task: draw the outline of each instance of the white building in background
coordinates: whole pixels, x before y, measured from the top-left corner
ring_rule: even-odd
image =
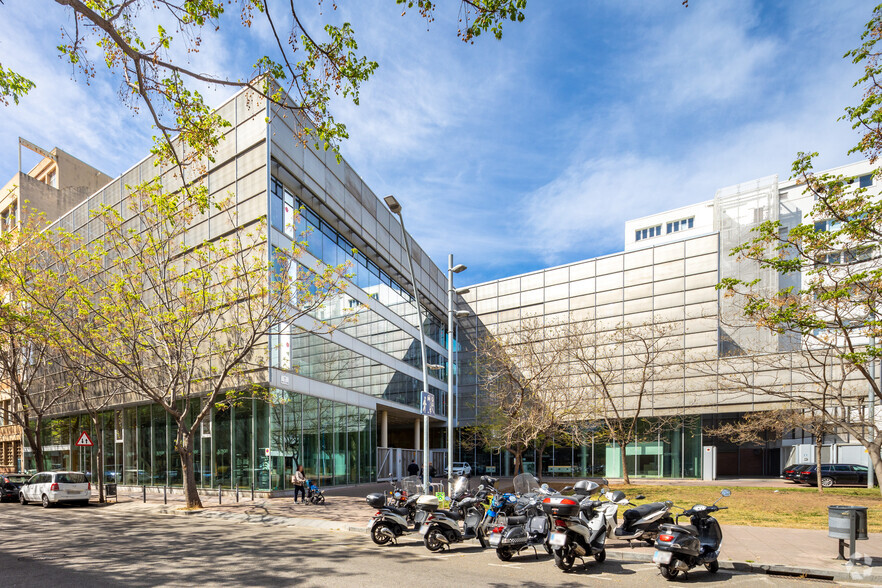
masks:
[[[700,477],[703,445],[716,445],[718,475],[779,475],[782,465],[803,460],[804,444],[812,444],[811,437],[788,439],[762,445],[740,447],[703,438],[703,430],[748,412],[777,408],[781,402],[766,395],[720,385],[719,378],[707,369],[707,358],[742,353],[746,350],[789,351],[793,343],[747,324],[731,299],[722,298],[715,287],[724,276],[761,280],[761,285],[773,290],[799,285],[799,277],[758,271],[753,264],[739,263],[728,252],[750,238],[752,229],[767,220],[779,220],[786,228],[812,221],[813,196],[794,180],[781,181],[774,175],[718,190],[712,199],[627,221],[622,252],[471,286],[461,305],[474,315],[459,326],[465,349],[473,348],[481,333],[495,334],[516,328],[521,319],[534,316],[557,322],[593,320],[598,331],[614,329],[620,323],[663,325],[677,342],[667,357],[663,377],[653,380],[653,389],[641,417],[679,416],[681,425],[650,440],[626,447],[631,475],[654,477]],[[622,471],[618,448],[600,441],[584,447],[558,447],[545,457],[546,470],[540,474],[569,472],[575,475],[604,474],[615,478]],[[472,373],[463,373],[460,382],[460,425],[467,425],[474,416],[473,407],[480,404],[480,384]],[[829,437],[824,459],[865,462],[866,455],[846,438]],[[835,168],[826,173],[854,176],[861,187],[872,186],[872,166],[866,161]],[[505,473],[508,459],[474,450],[460,457]],[[630,397],[622,386],[620,405],[628,409]]]

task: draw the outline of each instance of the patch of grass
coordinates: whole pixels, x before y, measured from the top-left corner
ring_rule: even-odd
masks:
[[[882,532],[882,498],[878,489],[856,488],[838,488],[826,489],[820,495],[816,488],[800,486],[789,488],[731,487],[732,495],[721,500],[717,505],[730,507],[715,514],[722,525],[731,525],[817,529],[827,530],[828,526],[828,505],[851,505],[868,507],[868,520],[869,532]],[[656,501],[672,500],[675,505],[690,509],[695,504],[712,504],[720,495],[721,486],[615,485],[612,489],[624,491],[629,498],[637,504]],[[646,495],[646,500],[634,501],[634,497],[639,494]]]

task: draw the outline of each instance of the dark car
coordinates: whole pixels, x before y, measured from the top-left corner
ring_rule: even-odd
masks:
[[[809,466],[805,464],[794,464],[786,467],[783,471],[781,477],[785,479],[797,482],[798,475],[801,471]]]
[[[7,500],[19,501],[19,488],[31,477],[26,474],[0,474],[0,502]]]
[[[821,485],[824,487],[831,487],[835,485],[867,485],[868,467],[856,464],[821,464]],[[817,465],[811,465],[802,469],[796,476],[794,480],[802,483],[815,484]]]

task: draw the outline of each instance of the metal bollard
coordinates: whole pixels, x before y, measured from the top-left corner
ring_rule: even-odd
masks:
[[[168,485],[164,486],[164,504],[167,504],[167,486]]]
[[[146,485],[142,485],[142,500],[145,504],[146,502]]]
[[[219,505],[222,504],[222,493],[220,485],[218,488],[218,497]]]
[[[254,484],[252,480],[251,487],[251,500],[253,503],[254,499]]]
[[[236,503],[240,502],[239,501],[239,488],[237,483],[235,490],[236,494]]]

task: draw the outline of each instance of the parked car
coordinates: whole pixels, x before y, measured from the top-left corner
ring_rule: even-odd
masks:
[[[82,505],[88,505],[91,495],[91,487],[84,473],[78,472],[54,471],[50,472],[39,472],[26,481],[21,487],[19,493],[19,501],[23,506],[31,502],[40,502],[44,508],[63,502],[69,502]]]
[[[471,466],[466,462],[453,462],[452,467],[452,475],[457,476],[470,476],[472,472]]]
[[[9,499],[9,500],[18,501],[19,497],[19,488],[31,477],[26,474],[0,474],[0,502]]]
[[[821,485],[824,487],[831,487],[835,485],[866,485],[867,481],[868,470],[866,466],[855,464],[821,464]],[[803,468],[794,478],[795,481],[810,484],[815,484],[817,465],[810,465]]]
[[[781,476],[782,478],[796,482],[799,482],[796,478],[799,473],[804,469],[809,466],[805,464],[793,464],[786,467],[783,471]]]

